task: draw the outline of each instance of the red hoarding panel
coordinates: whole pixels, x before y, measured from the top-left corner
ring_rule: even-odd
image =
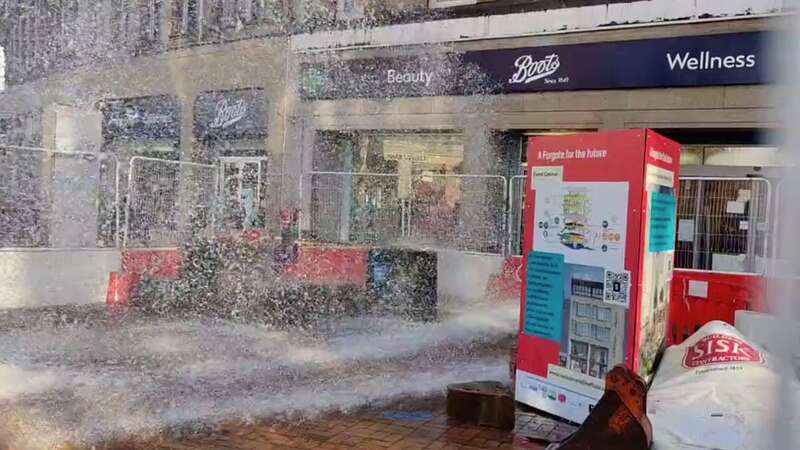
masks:
[[[734,325],[735,310],[749,310],[768,313],[764,299],[766,288],[766,281],[764,277],[756,275],[725,273],[676,269],[673,275],[670,306],[668,318],[668,345],[678,345],[708,322],[718,320]]]
[[[291,281],[327,285],[353,285],[364,288],[367,280],[367,264],[369,252],[368,248],[320,246],[301,246],[299,253],[299,257],[296,263],[288,267],[282,277],[283,281]]]
[[[517,400],[575,421],[582,421],[602,393],[604,376],[614,365],[622,364],[646,374],[666,333],[666,318],[674,245],[675,214],[679,164],[679,145],[647,130],[628,130],[563,136],[534,137],[529,142],[524,248],[521,271],[522,289],[516,389]]]
[[[124,249],[122,256],[122,273],[127,274],[136,274],[150,279],[167,280],[175,280],[179,278],[181,274],[182,258],[180,248],[166,248],[164,249]]]

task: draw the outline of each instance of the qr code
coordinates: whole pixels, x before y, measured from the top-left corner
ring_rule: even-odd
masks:
[[[630,277],[630,273],[626,271],[622,272],[605,271],[604,296],[604,302],[607,303],[622,306],[626,308],[629,306]]]

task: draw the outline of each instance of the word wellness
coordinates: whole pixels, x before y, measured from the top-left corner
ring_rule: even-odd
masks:
[[[711,51],[702,51],[698,56],[694,56],[689,52],[672,54],[667,52],[666,57],[671,70],[701,70],[731,69],[751,68],[756,66],[756,55],[752,54],[747,55],[725,56],[712,56]]]

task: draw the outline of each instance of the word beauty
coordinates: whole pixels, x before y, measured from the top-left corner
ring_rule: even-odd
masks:
[[[427,72],[423,70],[416,72],[399,72],[393,69],[389,69],[387,72],[387,83],[392,84],[401,84],[424,83],[426,87],[430,85],[433,77],[431,72]]]

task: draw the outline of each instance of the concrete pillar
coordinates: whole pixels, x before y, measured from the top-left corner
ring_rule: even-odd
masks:
[[[468,243],[470,250],[492,252],[499,252],[502,241],[504,205],[503,193],[505,188],[502,177],[466,177],[462,183],[463,199],[459,223],[459,242]],[[488,175],[497,174],[500,163],[498,144],[491,132],[479,116],[464,129],[464,154],[463,173],[471,175]],[[457,246],[461,246],[457,240]]]
[[[209,206],[214,208],[218,205],[209,205],[213,200],[209,199],[208,194],[216,191],[216,186],[209,185],[215,178],[214,169],[188,165],[179,165],[176,172],[177,180],[177,198],[175,208],[175,220],[177,225],[179,245],[194,237],[202,231],[198,228],[208,224],[203,221],[198,221],[199,215],[204,213],[208,214],[213,212],[205,208]],[[194,93],[181,95],[178,99],[180,110],[179,123],[180,129],[179,160],[183,162],[196,162],[196,146],[194,134],[194,110],[193,106],[196,95]],[[202,163],[210,162],[203,158]],[[215,161],[210,161],[212,165]]]

